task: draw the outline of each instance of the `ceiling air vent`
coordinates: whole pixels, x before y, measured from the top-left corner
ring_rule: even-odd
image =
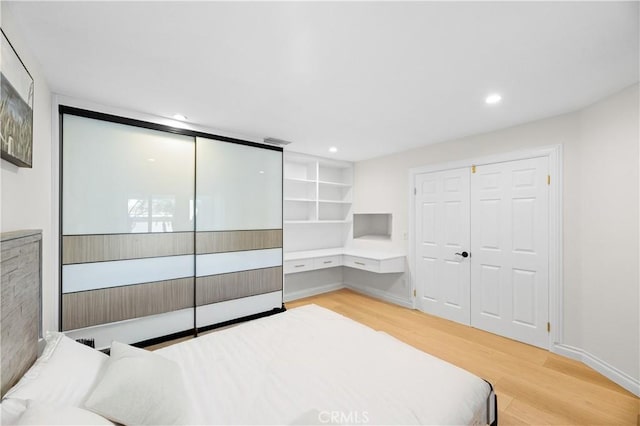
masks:
[[[263,143],[273,145],[280,146],[285,146],[291,144],[292,142],[280,139],[269,137],[263,139]]]

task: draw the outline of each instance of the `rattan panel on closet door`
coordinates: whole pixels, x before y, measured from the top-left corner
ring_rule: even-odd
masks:
[[[196,305],[198,306],[266,293],[282,290],[282,266],[278,267],[259,269],[196,278]]]
[[[193,232],[178,232],[174,233],[116,234],[86,235],[63,236],[63,264],[71,264],[132,259],[193,254]]]
[[[257,230],[227,231],[197,232],[196,237],[196,254],[204,254],[261,249],[278,248],[282,247],[282,229],[274,229],[272,230]]]
[[[69,330],[163,313],[186,308],[193,307],[193,277],[133,285],[63,294],[63,303],[62,330]]]

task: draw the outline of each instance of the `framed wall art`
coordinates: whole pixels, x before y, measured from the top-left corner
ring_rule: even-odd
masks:
[[[0,101],[0,132],[1,158],[20,167],[32,168],[33,132],[33,116],[34,80],[19,57],[3,31],[1,35],[0,77],[1,82]]]

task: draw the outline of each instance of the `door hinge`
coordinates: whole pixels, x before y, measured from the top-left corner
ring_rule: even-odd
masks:
[[[414,195],[417,195],[417,190],[414,186]]]
[[[547,175],[547,184],[550,185],[551,181],[551,176],[549,175]]]
[[[414,289],[413,292],[413,296],[416,297],[416,289]]]
[[[550,332],[551,328],[550,322],[547,322],[547,332]]]
[[[472,173],[476,173],[476,165],[472,165],[471,167],[471,171]]]

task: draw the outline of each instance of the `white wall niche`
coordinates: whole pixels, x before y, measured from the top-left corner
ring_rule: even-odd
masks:
[[[383,240],[391,240],[392,234],[392,214],[388,213],[357,213],[353,215],[353,238],[356,239]]]

